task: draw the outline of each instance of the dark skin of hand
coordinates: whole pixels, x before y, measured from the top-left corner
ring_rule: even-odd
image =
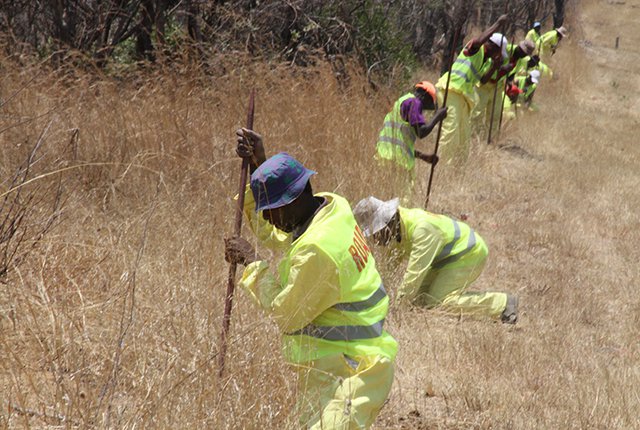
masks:
[[[241,128],[236,131],[237,143],[236,152],[239,157],[244,158],[249,158],[249,162],[250,172],[253,173],[266,159],[266,155],[261,135],[253,131],[246,128]]]
[[[416,158],[418,158],[421,160],[434,165],[439,161],[439,157],[435,154],[427,154],[422,152],[418,150],[415,150],[414,153]]]
[[[224,238],[225,246],[225,260],[230,263],[245,265],[247,265],[255,261],[262,260],[255,252],[251,244],[242,237]]]

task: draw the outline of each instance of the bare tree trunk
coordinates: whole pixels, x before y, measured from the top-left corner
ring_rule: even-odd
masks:
[[[204,51],[202,45],[203,41],[203,37],[198,19],[200,13],[198,5],[192,0],[187,0],[185,6],[187,17],[187,32],[191,40],[189,56],[195,56],[195,61],[200,61],[204,60]]]
[[[563,25],[565,13],[565,0],[555,0],[555,12],[553,16],[554,24],[554,28],[557,28]]]
[[[156,6],[154,12],[154,20],[156,35],[156,47],[159,49],[164,49],[165,44],[166,40],[165,36],[166,18],[166,11],[168,8],[168,0],[156,0]]]
[[[136,58],[140,60],[147,59],[145,60],[154,61],[155,57],[153,53],[153,45],[151,37],[154,22],[153,18],[154,14],[153,0],[142,0],[142,7],[140,11],[141,16],[137,31],[136,44]]]
[[[203,39],[202,34],[198,20],[199,13],[198,6],[193,0],[186,0],[187,20],[187,30],[190,37],[195,44],[199,45]]]

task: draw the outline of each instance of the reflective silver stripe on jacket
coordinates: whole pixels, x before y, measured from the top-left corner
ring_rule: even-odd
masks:
[[[398,145],[402,149],[411,157],[415,156],[414,155],[404,141],[399,139],[387,136],[381,136],[378,138],[378,142],[382,142],[389,143],[394,145]]]
[[[389,132],[395,134],[393,130],[399,130],[401,134],[407,138],[411,139],[415,142],[415,133],[413,129],[409,124],[400,122],[392,121],[385,121],[383,125],[383,134],[379,137],[378,141],[383,142],[389,143],[400,146],[412,159],[414,155],[407,143],[403,140],[402,140],[385,135],[385,129],[390,129]]]
[[[460,229],[458,224],[454,219],[454,228],[455,230],[454,239],[446,245],[438,256],[434,260],[432,267],[438,269],[443,267],[458,260],[475,247],[476,243],[476,237],[473,229],[470,229],[469,237],[466,248],[459,252],[453,255],[450,254],[455,244],[460,239]]]
[[[461,236],[459,224],[456,220],[452,220],[454,225],[454,238],[448,243],[444,247],[438,255],[433,260],[437,262],[449,256],[455,245]]]
[[[384,318],[382,320],[368,326],[357,326],[353,325],[347,326],[318,326],[310,324],[299,330],[292,333],[288,333],[288,335],[305,335],[322,339],[336,341],[349,341],[354,340],[369,339],[381,336],[383,331]],[[376,305],[388,295],[381,283],[377,290],[368,298],[362,301],[346,303],[338,303],[332,307],[340,311],[357,312],[366,310]]]
[[[467,83],[470,82],[468,78],[467,74],[462,71],[458,70],[452,70],[452,73],[459,76],[463,78]]]
[[[473,74],[474,78],[478,81],[482,78],[481,77],[479,73],[475,68],[470,60],[466,59],[456,59],[455,63],[460,64],[462,64],[467,67],[469,71]],[[455,69],[452,71],[459,76],[463,77],[467,82],[471,82],[467,74]]]
[[[374,306],[387,296],[386,292],[382,283],[379,287],[369,298],[364,300],[356,302],[346,303],[338,303],[332,307],[336,309],[342,311],[358,312],[363,311]]]
[[[356,340],[369,339],[381,336],[383,332],[384,319],[369,326],[316,326],[311,324],[293,333],[289,333],[289,335],[305,335],[317,338],[334,341],[351,341]]]

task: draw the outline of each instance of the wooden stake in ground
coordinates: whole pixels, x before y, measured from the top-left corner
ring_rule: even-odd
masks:
[[[220,336],[220,348],[218,354],[218,376],[222,377],[224,370],[225,359],[227,347],[227,341],[230,324],[233,298],[235,287],[235,280],[237,265],[236,263],[230,263],[228,277],[222,328]],[[249,163],[249,158],[243,158],[242,161],[236,211],[234,236],[238,238],[241,234],[243,212],[245,191],[248,173]],[[255,92],[253,89],[250,94],[247,118],[247,129],[253,129],[254,115],[254,106]]]
[[[463,23],[461,23],[456,30],[454,37],[453,44],[449,61],[448,73],[447,80],[443,102],[443,108],[446,107],[447,101],[452,68],[456,51],[458,41],[462,28]],[[433,175],[434,175],[435,163],[432,163],[431,165],[426,198],[424,208],[427,209],[428,204],[431,190]],[[442,123],[444,121],[440,121],[438,125],[438,129],[434,151],[434,155],[437,155],[441,135]]]

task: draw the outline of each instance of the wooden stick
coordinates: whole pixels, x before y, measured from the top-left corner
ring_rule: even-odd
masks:
[[[494,89],[494,95],[492,103],[491,114],[489,128],[487,144],[491,144],[491,139],[492,133],[495,107],[499,78]],[[506,27],[506,23],[503,23],[501,30],[501,35],[502,33],[503,38],[501,39],[500,50],[502,50],[503,44],[506,40],[505,31]],[[509,9],[509,0],[506,0],[505,5],[504,14],[507,14]],[[499,68],[496,72],[499,77]]]
[[[464,23],[462,22],[458,27],[455,32],[454,37],[453,44],[449,61],[449,71],[448,73],[443,104],[442,108],[446,107],[453,63],[459,37]],[[434,162],[431,165],[426,198],[424,207],[426,210],[428,205],[431,189],[435,166]],[[439,122],[435,146],[434,150],[434,154],[437,155],[441,134],[442,124],[443,120]]]
[[[235,287],[235,280],[237,265],[236,263],[231,263],[229,269],[222,328],[220,336],[220,347],[218,359],[218,373],[219,377],[223,377],[226,352],[227,348],[227,341],[231,318],[231,314]],[[241,234],[245,193],[249,164],[249,158],[243,158],[242,161],[236,211],[234,236],[238,238]],[[247,118],[247,129],[253,129],[254,115],[254,106],[255,92],[253,89],[250,94]]]

